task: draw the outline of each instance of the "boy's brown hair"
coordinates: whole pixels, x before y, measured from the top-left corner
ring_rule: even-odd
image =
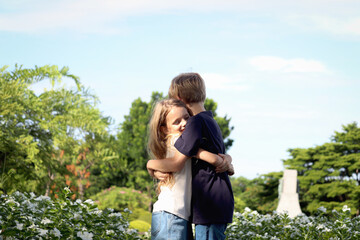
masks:
[[[200,102],[204,102],[206,98],[206,92],[205,83],[201,76],[197,73],[182,73],[175,77],[172,81],[169,90],[169,98],[181,99],[183,101],[188,104]]]

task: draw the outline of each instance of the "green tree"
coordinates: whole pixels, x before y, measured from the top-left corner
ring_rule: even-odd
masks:
[[[243,199],[242,195],[247,189],[251,184],[251,180],[241,176],[236,178],[234,177],[230,177],[234,198],[234,211],[237,212],[243,212],[245,208],[246,207],[248,206],[245,201],[247,200]]]
[[[258,212],[263,214],[272,212],[276,209],[278,202],[278,191],[279,181],[282,176],[282,172],[272,172],[270,173],[261,175],[255,179],[249,180],[245,178],[241,177],[237,178],[231,178],[235,201],[235,210],[240,212],[245,208],[243,207],[248,207],[253,210],[257,210]],[[239,206],[237,208],[237,201]]]
[[[16,65],[14,71],[6,71],[6,67],[1,68],[0,73],[0,161],[1,172],[0,186],[4,192],[21,191],[32,191],[36,193],[49,195],[57,185],[65,185],[64,176],[70,172],[64,167],[78,161],[78,156],[83,153],[88,147],[86,143],[89,138],[106,133],[109,122],[109,118],[104,118],[96,107],[97,99],[81,86],[78,78],[70,73],[67,67],[60,69],[56,66],[45,66],[32,69],[25,69]],[[44,80],[50,80],[52,86],[50,90],[46,90],[38,95],[31,89],[31,85]],[[55,84],[61,82],[63,78],[68,78],[76,83],[77,89],[55,88]],[[94,159],[82,159],[84,167],[94,162]],[[76,186],[81,186],[81,180]]]
[[[311,148],[297,148],[289,150],[291,158],[283,161],[286,168],[295,169],[298,171],[298,177],[300,184],[300,201],[303,211],[313,213],[321,206],[331,209],[335,209],[340,210],[344,204],[351,208],[352,214],[359,214],[360,204],[360,177],[359,173],[360,165],[360,130],[356,122],[343,126],[343,132],[336,132],[330,142],[322,145]]]
[[[150,102],[142,101],[140,97],[133,102],[128,115],[124,116],[125,120],[121,123],[119,131],[117,135],[118,143],[117,145],[118,149],[118,153],[123,162],[121,170],[127,179],[125,186],[141,190],[149,190],[153,184],[151,179],[146,169],[146,164],[149,159],[147,148],[148,125],[154,103],[160,99],[164,98],[162,93],[154,92],[153,91]]]

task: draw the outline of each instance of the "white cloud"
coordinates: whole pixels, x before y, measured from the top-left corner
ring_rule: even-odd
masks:
[[[316,23],[318,26],[327,31],[333,32],[334,30],[328,26],[329,20],[340,13],[342,17],[335,21],[337,26],[336,29],[344,31],[348,33],[359,34],[359,20],[356,16],[359,3],[354,0],[320,0],[312,1],[308,0],[300,1],[285,1],[276,0],[272,1],[258,0],[249,1],[245,0],[176,0],[172,1],[164,0],[134,0],[130,1],[126,0],[66,0],[56,1],[34,0],[22,0],[14,1],[0,0],[0,4],[3,10],[0,14],[0,31],[31,32],[37,32],[50,31],[59,29],[72,30],[88,33],[100,32],[111,33],[117,33],[125,30],[117,28],[116,23],[129,16],[134,16],[148,14],[177,14],[181,12],[210,12],[229,11],[250,14],[254,14],[258,16],[275,16],[282,19],[286,24],[290,16],[296,15],[301,16],[324,16],[323,19],[319,17],[313,17],[311,21]],[[350,17],[354,17],[348,20],[343,20]],[[300,16],[299,20],[304,19]]]
[[[59,29],[74,30],[89,33],[99,32],[112,33],[117,33],[120,31],[115,26],[116,22],[130,16],[134,16],[147,14],[172,13],[177,13],[184,10],[190,12],[196,11],[196,12],[231,9],[234,5],[238,6],[247,2],[241,1],[229,0],[224,2],[219,0],[212,0],[208,1],[202,0],[186,0],[178,1],[156,0],[151,1],[145,0],[134,0],[130,1],[124,0],[106,0],[102,1],[94,0],[73,0],[51,1],[40,0],[30,1],[22,1],[21,4],[17,3],[7,3],[6,1],[0,0],[0,4],[4,6],[4,9],[8,9],[8,12],[0,14],[0,31],[31,32],[49,31]]]
[[[208,89],[219,90],[224,90],[243,91],[248,90],[250,87],[247,85],[241,85],[238,80],[232,78],[224,75],[213,73],[203,73],[205,74],[201,74],[205,82],[206,86]]]
[[[290,23],[301,27],[307,29],[312,29],[318,31],[322,31],[330,33],[336,35],[351,35],[360,36],[360,16],[351,17],[347,17],[337,16],[337,17],[317,15],[318,16],[294,16],[290,17]]]
[[[250,59],[249,63],[257,69],[261,71],[276,71],[290,73],[294,72],[307,73],[325,73],[329,72],[324,64],[318,61],[314,60],[310,60],[298,58],[292,59],[286,59],[278,57],[270,56],[257,56]]]

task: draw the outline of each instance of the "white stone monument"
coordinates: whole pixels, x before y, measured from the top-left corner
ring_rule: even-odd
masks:
[[[281,181],[279,187],[279,196],[280,198],[278,206],[276,210],[276,211],[280,213],[284,213],[287,212],[288,216],[292,218],[302,213],[300,208],[298,192],[297,191],[297,172],[296,170],[292,170],[286,169],[287,170],[284,170],[283,178],[279,181]]]

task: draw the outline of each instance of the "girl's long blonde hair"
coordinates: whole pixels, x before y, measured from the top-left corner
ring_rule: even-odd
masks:
[[[169,136],[168,137],[164,131],[163,133],[163,127],[167,128],[167,121],[166,123],[167,116],[173,107],[182,107],[186,108],[190,116],[192,116],[192,112],[182,101],[175,99],[166,99],[156,102],[153,109],[152,116],[149,123],[149,129],[148,150],[151,157],[157,159],[162,159],[166,158],[167,151],[168,149],[168,145],[167,141]],[[173,174],[169,172],[169,176],[166,180],[158,182],[157,190],[159,194],[161,186],[172,186],[175,182]]]

